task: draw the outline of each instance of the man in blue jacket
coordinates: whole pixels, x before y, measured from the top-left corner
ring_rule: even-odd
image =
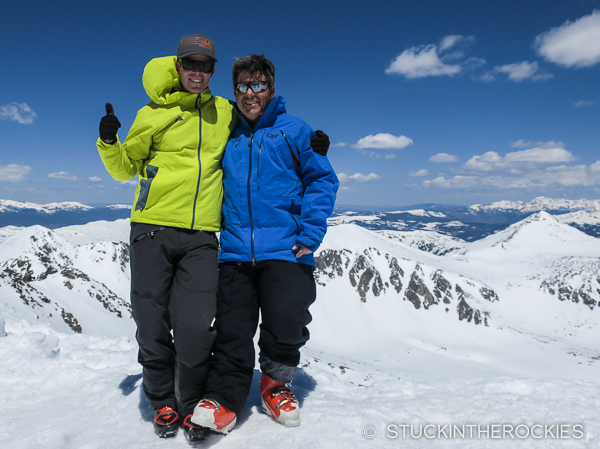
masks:
[[[256,332],[260,315],[259,361],[262,374],[260,385],[264,411],[286,426],[300,425],[299,404],[288,386],[294,377],[300,358],[300,349],[310,337],[306,325],[312,320],[308,309],[316,297],[313,253],[319,246],[326,232],[327,219],[333,211],[338,180],[327,158],[311,151],[310,138],[315,134],[305,122],[286,113],[285,100],[275,94],[273,64],[262,55],[250,55],[236,60],[233,70],[233,80],[237,109],[242,121],[233,132],[226,148],[223,162],[224,196],[217,313],[214,326],[217,334],[205,395],[194,410],[192,422],[226,434],[235,426],[236,416],[244,407],[251,386],[255,357],[253,338]]]

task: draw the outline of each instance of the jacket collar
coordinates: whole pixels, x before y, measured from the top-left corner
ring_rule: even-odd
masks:
[[[278,116],[287,112],[285,107],[286,101],[282,96],[275,96],[271,101],[264,112],[260,117],[254,128],[250,125],[238,109],[236,104],[236,110],[245,125],[251,129],[255,131],[259,129],[268,128],[273,126]]]

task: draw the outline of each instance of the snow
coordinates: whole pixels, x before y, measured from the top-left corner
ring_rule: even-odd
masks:
[[[15,212],[26,209],[33,210],[50,214],[57,211],[72,210],[89,210],[94,208],[77,202],[62,202],[58,203],[56,202],[43,205],[29,202],[21,202],[10,200],[0,200],[0,213],[7,212]]]
[[[317,302],[312,307],[311,339],[303,350],[299,373],[293,385],[302,407],[302,425],[286,429],[261,412],[256,370],[251,394],[233,432],[229,436],[211,435],[202,447],[229,448],[488,448],[600,448],[600,424],[597,417],[600,403],[600,310],[577,301],[560,300],[541,287],[545,280],[580,288],[598,277],[600,242],[542,212],[484,239],[469,243],[425,233],[373,232],[348,223],[330,228],[320,251],[341,251],[351,259],[361,255],[385,280],[391,276],[387,258],[395,257],[404,273],[419,272],[428,287],[433,273],[442,272],[447,281],[464,289],[473,308],[489,313],[489,327],[459,320],[441,304],[417,309],[391,288],[379,296],[368,290],[363,302],[346,276],[320,279]],[[51,299],[72,310],[84,327],[81,334],[34,315],[41,310],[26,308],[10,286],[0,283],[0,403],[4,412],[0,433],[0,448],[187,448],[183,433],[170,440],[157,439],[152,430],[153,412],[141,389],[141,374],[130,316],[119,319],[76,292],[103,285],[120,298],[127,299],[129,278],[115,260],[119,245],[128,240],[127,219],[58,229],[53,232],[41,227],[3,229],[0,254],[5,263],[26,257],[34,264],[36,251],[48,244],[53,248],[46,262],[79,270],[91,279],[71,279],[73,289],[66,289],[59,272],[30,283]],[[414,248],[419,242],[454,249],[441,255]],[[478,293],[483,286],[493,289],[500,299],[487,302]],[[521,433],[533,431],[526,439],[514,435],[518,425]],[[47,268],[31,266],[34,274]],[[425,428],[430,429],[418,438],[412,438]],[[467,429],[465,438],[455,432]]]
[[[578,200],[558,199],[553,199],[541,196],[536,198],[529,202],[517,201],[500,201],[487,205],[478,204],[469,206],[468,209],[475,212],[480,211],[485,211],[489,212],[494,210],[505,211],[515,210],[527,213],[551,210],[555,211],[562,210],[569,211],[584,210],[588,212],[600,211],[600,200],[592,200],[582,199]]]
[[[600,444],[600,426],[596,417],[600,390],[598,383],[575,380],[501,376],[469,378],[446,376],[440,380],[394,378],[369,367],[372,384],[366,388],[346,382],[327,365],[309,365],[301,369],[293,385],[302,407],[302,425],[297,428],[286,428],[277,424],[260,411],[257,372],[253,382],[251,395],[235,429],[229,436],[212,435],[202,447],[229,448],[279,448],[283,446],[297,448],[420,448],[427,444],[433,447],[488,448],[536,448],[543,447],[594,448]],[[95,337],[83,334],[61,334],[43,326],[31,326],[22,322],[9,322],[7,326],[8,335],[0,340],[0,386],[2,390],[3,423],[0,432],[0,446],[9,449],[33,447],[56,448],[189,448],[181,432],[172,440],[160,440],[153,434],[151,421],[153,413],[139,386],[141,382],[140,369],[136,362],[136,345],[124,338]],[[509,437],[492,440],[492,428],[506,430],[509,425],[520,428],[521,435],[532,428],[535,435],[543,435],[544,427],[551,428],[545,439]],[[448,438],[448,427],[437,437],[437,430],[446,426],[469,427],[476,430],[474,436]],[[305,363],[323,355],[306,350],[303,359]],[[558,439],[558,425],[563,425],[569,438]],[[437,438],[416,437],[425,426],[429,426],[426,434]],[[372,434],[370,426],[375,429],[375,436],[369,440],[363,433]],[[340,358],[331,357],[331,362],[338,363]]]
[[[416,209],[414,210],[410,210],[404,211],[404,213],[408,213],[416,216],[429,217],[437,217],[439,218],[447,216],[441,212],[427,211],[423,209]]]
[[[129,242],[130,224],[128,219],[120,219],[113,221],[98,221],[82,225],[76,225],[59,228],[54,231],[73,245],[78,246],[95,242]]]
[[[352,215],[348,215],[344,214],[342,215],[336,216],[328,219],[328,226],[332,226],[345,223],[351,223],[356,221],[360,221],[369,222],[377,220],[380,218],[378,215],[358,215],[360,214]]]

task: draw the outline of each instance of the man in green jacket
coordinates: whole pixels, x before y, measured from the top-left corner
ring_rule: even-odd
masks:
[[[154,424],[156,433],[161,437],[175,437],[181,418],[187,439],[192,442],[204,439],[204,429],[188,421],[195,406],[203,396],[214,332],[211,323],[215,314],[218,277],[218,241],[214,233],[220,229],[222,195],[222,178],[221,161],[228,138],[237,121],[229,101],[212,95],[208,86],[217,61],[212,40],[200,33],[183,37],[179,45],[177,57],[155,58],[147,64],[143,76],[144,87],[152,102],[140,109],[125,141],[121,143],[116,135],[120,124],[109,104],[100,125],[100,137],[97,142],[98,151],[107,170],[116,180],[126,180],[140,174],[131,215],[131,304],[137,328],[136,338],[139,345],[139,361],[143,368],[143,389],[156,413]]]

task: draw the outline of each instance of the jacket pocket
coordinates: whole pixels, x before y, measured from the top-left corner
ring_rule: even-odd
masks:
[[[147,202],[150,189],[151,185],[154,180],[156,176],[158,171],[158,167],[150,165],[147,165],[145,169],[147,177],[140,180],[140,191],[138,199],[136,203],[135,210],[141,210],[145,208]]]

